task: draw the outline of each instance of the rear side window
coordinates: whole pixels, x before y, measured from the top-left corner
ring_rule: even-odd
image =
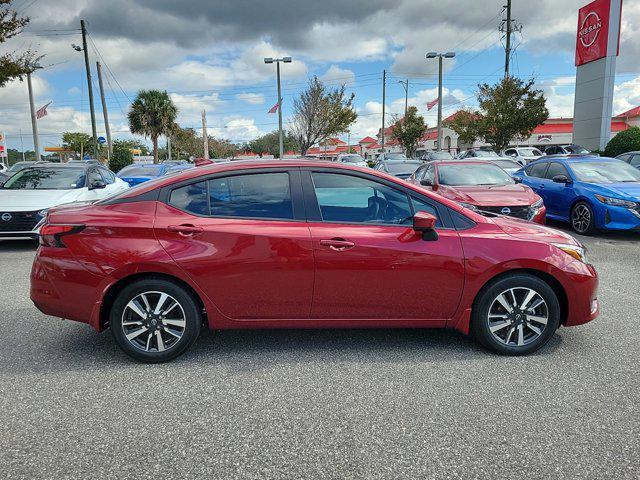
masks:
[[[289,174],[285,172],[240,175],[217,178],[209,181],[209,201],[212,216],[283,219],[289,220],[294,219],[290,188]]]
[[[206,182],[202,181],[172,190],[169,200],[169,204],[182,210],[198,215],[209,215],[209,208],[207,196],[207,187]]]
[[[531,177],[544,178],[544,176],[548,163],[546,162],[543,162],[539,163],[535,163],[530,166],[526,170],[527,175]]]

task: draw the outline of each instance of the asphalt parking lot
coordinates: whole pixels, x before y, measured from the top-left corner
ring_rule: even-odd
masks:
[[[640,330],[637,325],[640,311],[640,235],[609,234],[583,239],[601,276],[600,294],[602,314],[595,322],[579,327],[560,329],[547,347],[531,357],[511,358],[489,354],[456,332],[436,330],[248,331],[205,333],[188,353],[168,365],[135,364],[118,349],[108,332],[98,335],[88,326],[47,317],[33,307],[28,296],[28,275],[35,248],[33,242],[0,242],[0,476],[5,479],[68,478],[492,478],[640,478]]]

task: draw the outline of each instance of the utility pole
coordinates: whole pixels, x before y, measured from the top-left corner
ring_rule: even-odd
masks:
[[[506,5],[507,12],[506,31],[505,54],[505,78],[509,76],[509,72],[511,48],[511,42],[510,44],[511,36],[511,30],[512,26],[511,15],[511,0],[507,0],[507,7]]]
[[[81,19],[81,30],[83,47],[85,64],[88,87],[88,94],[92,127],[93,144],[95,158],[98,158],[98,147],[95,114],[93,99],[93,93],[89,59],[86,36],[86,30],[85,21]]]
[[[39,143],[37,122],[35,109],[34,102],[34,98],[31,77],[31,71],[27,75],[28,92],[29,94],[30,108],[32,127],[33,137],[35,156],[36,161],[40,161],[40,148]]]
[[[406,81],[399,81],[398,83],[402,84],[405,91],[405,102],[404,117],[406,118],[408,110],[408,97],[409,83],[409,79],[404,80]]]
[[[167,146],[168,156],[168,160],[172,160],[171,142],[170,136],[167,136]]]
[[[108,154],[109,160],[112,153],[112,144],[111,133],[106,102],[105,97],[103,83],[102,75],[102,71],[100,62],[96,62],[97,70],[101,99],[104,120],[107,140]]]
[[[456,54],[453,52],[440,53],[434,52],[428,52],[426,55],[426,59],[439,58],[438,80],[438,109],[437,132],[437,144],[436,151],[442,151],[442,103],[443,65],[443,58],[454,58]]]
[[[209,159],[208,137],[206,121],[206,112],[204,109],[202,112],[202,121],[203,139],[204,153],[204,157],[205,159]]]
[[[386,68],[383,72],[382,98],[382,117],[381,140],[381,150],[384,154],[385,132],[385,115],[386,93]]]
[[[277,71],[277,91],[278,101],[277,103],[279,131],[279,158],[282,159],[284,155],[284,148],[283,144],[284,140],[283,136],[282,119],[282,103],[281,88],[280,65],[281,62],[286,63],[291,63],[293,59],[289,56],[285,57],[279,58],[274,58],[270,57],[264,58],[264,63],[267,64],[276,63]]]
[[[25,154],[23,140],[21,129],[21,127],[19,130],[21,147],[22,155],[22,161],[25,161]]]

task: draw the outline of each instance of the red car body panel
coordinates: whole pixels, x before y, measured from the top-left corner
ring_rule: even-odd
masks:
[[[413,176],[407,181],[426,190],[431,191],[445,198],[458,202],[462,202],[473,205],[481,209],[485,207],[512,206],[529,206],[542,199],[531,188],[523,184],[489,185],[454,186],[439,184],[438,167],[442,165],[481,164],[487,164],[491,162],[465,161],[439,161],[434,163],[435,169],[435,183],[431,186],[422,186]],[[542,207],[530,221],[544,225],[546,217],[546,208]]]
[[[554,246],[550,242],[576,244],[568,234],[524,221],[484,217],[414,185],[408,187],[472,219],[476,225],[465,230],[439,229],[437,241],[425,241],[411,228],[400,226],[353,225],[312,222],[198,217],[157,201],[135,199],[161,186],[207,174],[240,169],[291,166],[327,167],[326,162],[293,162],[263,161],[226,163],[203,167],[145,183],[119,197],[123,203],[67,206],[50,209],[47,223],[84,225],[82,232],[64,237],[65,248],[40,246],[31,271],[31,299],[43,313],[90,324],[95,330],[103,330],[106,312],[103,304],[111,289],[134,276],[152,274],[169,276],[190,286],[203,303],[210,328],[438,327],[452,327],[468,334],[470,313],[477,294],[487,282],[499,274],[524,269],[553,277],[566,293],[565,325],[577,325],[594,319],[598,313],[596,271]],[[407,187],[407,183],[379,172],[334,164],[330,168],[364,172]],[[189,236],[167,230],[169,226],[186,224],[202,227],[202,232]],[[331,248],[331,240],[348,239],[354,246]]]

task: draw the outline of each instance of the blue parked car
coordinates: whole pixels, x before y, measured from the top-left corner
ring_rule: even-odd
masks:
[[[547,218],[569,222],[577,233],[587,235],[591,234],[597,229],[633,230],[640,231],[640,171],[626,163],[617,159],[587,155],[553,156],[543,157],[516,172],[514,176],[522,180],[523,184],[530,186],[543,200],[547,210]]]
[[[169,168],[170,168],[176,164],[166,164],[162,163],[160,164],[134,164],[126,166],[117,173],[117,176],[128,183],[132,187],[147,181],[163,176]]]

